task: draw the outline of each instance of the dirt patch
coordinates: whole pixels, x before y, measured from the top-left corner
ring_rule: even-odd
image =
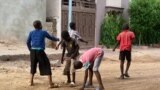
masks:
[[[118,57],[119,53],[118,51],[114,52],[110,50],[105,50],[105,57],[106,57],[102,62],[101,66],[100,67],[100,72],[102,77],[103,83],[106,89],[107,90],[160,90],[160,71],[159,73],[160,65],[160,54],[159,56],[160,49],[147,49],[143,50],[139,49],[134,49],[132,55],[133,60],[129,73],[131,77],[127,79],[122,80],[117,78],[120,76],[119,63]],[[29,86],[30,67],[30,63],[29,56],[24,56],[22,55],[21,57],[15,56],[8,59],[0,60],[0,90],[49,90],[48,85],[47,77],[40,76],[39,74],[39,70],[37,68],[37,73],[35,77],[35,86],[31,87],[32,86]],[[52,74],[53,80],[54,82],[59,83],[61,84],[61,88],[53,89],[56,90],[77,90],[81,87],[83,80],[84,71],[83,70],[79,70],[78,69],[76,78],[77,84],[77,86],[72,88],[68,86],[62,84],[63,83],[66,79],[66,77],[62,75],[64,65],[60,66],[62,67],[52,67],[52,71],[53,75]],[[60,58],[60,56],[55,56],[49,55],[50,60],[53,62],[55,60]],[[93,79],[94,85],[96,87],[98,86],[96,78],[95,79],[95,75]],[[87,90],[95,90],[95,88],[91,89],[84,89]]]
[[[152,62],[145,63],[139,62],[133,62],[131,67],[130,72],[131,78],[123,80],[118,79],[119,75],[120,75],[119,68],[119,62],[115,61],[117,62],[107,59],[104,59],[100,68],[100,73],[101,71],[102,78],[104,85],[107,90],[159,90],[160,88],[160,76],[159,78],[160,73],[159,70],[160,66],[160,62],[156,63]],[[8,61],[10,62],[2,61],[0,63],[0,86],[0,90],[48,90],[48,84],[47,77],[43,77],[39,75],[39,73],[38,71],[35,77],[35,86],[31,87],[30,85],[29,87],[29,71],[30,67],[29,66],[30,62],[28,61],[20,60],[22,61]],[[84,74],[83,70],[79,70],[77,73],[77,79],[76,77],[77,82],[77,86],[72,88],[68,86],[62,84],[64,82],[65,80],[65,76],[62,75],[62,73],[64,66],[60,67],[53,68],[52,73],[53,71],[53,75],[52,75],[54,82],[59,83],[61,84],[61,86],[60,88],[53,90],[65,90],[63,89],[70,90],[78,90],[82,84],[83,80],[83,74]],[[97,86],[97,82],[95,76],[94,79],[94,86]],[[96,90],[94,89],[85,89],[88,90]]]

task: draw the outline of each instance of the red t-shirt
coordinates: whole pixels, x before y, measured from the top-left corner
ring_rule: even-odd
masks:
[[[120,51],[122,51],[126,50],[131,51],[132,41],[135,37],[135,36],[133,32],[128,30],[125,30],[121,32],[117,37],[117,41],[121,42],[120,43]]]

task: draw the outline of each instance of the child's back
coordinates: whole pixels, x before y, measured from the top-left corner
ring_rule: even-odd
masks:
[[[133,32],[132,32],[128,30],[125,30],[121,32],[117,37],[117,39],[120,43],[120,50],[130,50],[131,49],[132,41],[134,38],[135,37]]]
[[[39,63],[40,76],[41,75],[47,75],[49,80],[50,87],[54,87],[54,85],[52,81],[52,76],[51,76],[52,74],[49,60],[44,50],[45,50],[45,38],[47,38],[53,41],[59,41],[59,39],[53,36],[50,36],[47,32],[42,30],[42,25],[40,21],[38,20],[36,20],[33,24],[33,25],[35,28],[35,30],[31,31],[28,37],[27,41],[27,45],[30,52],[31,66],[30,64],[31,68],[30,70],[31,76],[30,81],[30,85],[34,85],[33,79],[36,72],[37,64]]]
[[[51,40],[55,41],[60,40],[54,37],[49,35],[46,31],[40,30],[33,30],[32,32],[31,30],[28,40],[27,44],[28,43],[29,45],[31,41],[31,47],[34,48],[38,48],[45,49],[45,38],[51,39]]]

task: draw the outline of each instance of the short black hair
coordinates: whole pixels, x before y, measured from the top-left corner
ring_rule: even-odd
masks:
[[[74,64],[74,68],[77,69],[81,69],[83,66],[82,62],[78,61],[75,61]]]
[[[130,24],[127,23],[123,24],[122,29],[123,30],[128,30],[129,29],[129,25]]]
[[[42,25],[40,20],[35,20],[33,23],[34,28],[37,29],[42,29]]]
[[[74,30],[76,29],[76,24],[73,22],[70,23],[70,28]]]
[[[67,30],[63,30],[65,31],[62,31],[61,35],[62,39],[65,39],[70,37],[70,36]]]

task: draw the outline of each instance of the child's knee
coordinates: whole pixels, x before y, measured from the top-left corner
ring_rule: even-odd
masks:
[[[93,67],[93,72],[98,72],[98,68],[97,67]]]
[[[96,74],[100,71],[92,71]]]

